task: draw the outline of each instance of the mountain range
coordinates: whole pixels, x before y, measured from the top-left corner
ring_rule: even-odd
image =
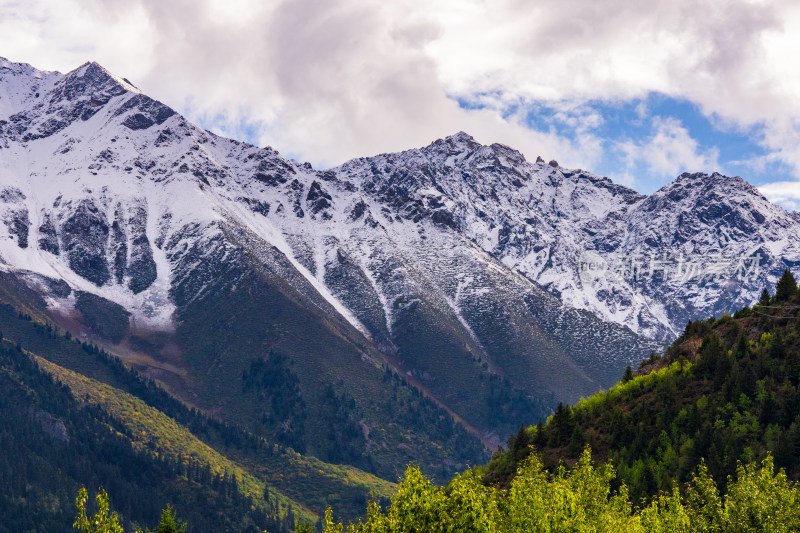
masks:
[[[486,456],[483,445],[496,445],[521,424],[549,415],[555,406],[612,386],[625,370],[678,336],[689,319],[717,315],[750,303],[785,270],[800,267],[800,216],[772,204],[742,178],[686,173],[649,197],[590,173],[527,159],[519,152],[501,144],[483,145],[461,132],[423,148],[353,160],[325,171],[284,157],[274,150],[220,137],[199,127],[94,62],[62,75],[0,58],[0,292],[3,301],[103,346],[192,406],[326,461],[352,464],[392,480],[411,459],[446,475]]]

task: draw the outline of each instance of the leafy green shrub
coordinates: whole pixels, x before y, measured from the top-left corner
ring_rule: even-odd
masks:
[[[470,470],[452,480],[446,487],[436,487],[413,466],[408,469],[390,506],[384,511],[374,502],[369,504],[365,521],[347,526],[333,521],[331,509],[326,514],[326,533],[498,532],[640,532],[665,532],[756,531],[788,532],[800,529],[800,489],[781,471],[775,472],[771,456],[758,465],[738,466],[736,480],[729,480],[727,495],[722,496],[704,464],[699,467],[684,499],[677,487],[658,494],[642,507],[633,507],[629,500],[626,485],[617,483],[615,471],[610,464],[596,465],[592,462],[590,450],[586,448],[577,464],[571,469],[561,466],[554,472],[548,472],[534,453],[522,463],[508,490],[485,486],[476,470]]]

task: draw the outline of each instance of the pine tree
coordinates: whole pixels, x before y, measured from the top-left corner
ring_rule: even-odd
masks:
[[[295,528],[295,515],[293,509],[292,504],[290,503],[287,510],[285,518],[285,523],[288,530],[293,531]]]
[[[541,419],[537,422],[533,443],[535,446],[540,448],[545,446],[547,441],[544,432],[544,425]]]
[[[628,365],[622,378],[622,383],[626,383],[632,380],[634,376],[633,375],[632,369],[630,365]]]
[[[550,440],[549,445],[554,447],[568,443],[572,433],[574,422],[572,416],[571,409],[565,406],[560,402],[553,416],[552,423],[554,431],[550,435]]]
[[[787,268],[783,274],[776,287],[776,300],[780,302],[787,301],[792,298],[797,291],[797,284],[795,279],[789,270]]]
[[[509,449],[512,453],[512,457],[519,460],[528,455],[531,439],[523,423],[521,425],[516,437],[509,438]]]
[[[167,505],[167,508],[162,511],[161,519],[157,528],[151,532],[148,528],[147,533],[185,533],[187,527],[187,523],[180,523],[176,518],[170,505]]]
[[[770,304],[771,298],[770,294],[766,288],[764,288],[761,295],[759,300],[758,305],[763,306],[767,306]]]

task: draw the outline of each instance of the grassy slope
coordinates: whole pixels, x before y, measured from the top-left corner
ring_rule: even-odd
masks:
[[[149,406],[139,399],[118,389],[63,368],[50,362],[43,358],[30,354],[45,371],[70,388],[75,398],[101,407],[124,426],[134,448],[139,451],[149,451],[156,456],[167,454],[174,456],[181,455],[194,458],[210,466],[213,474],[237,475],[242,493],[257,499],[264,493],[264,483],[252,475],[248,471],[196,438],[190,431],[159,411]],[[279,499],[284,506],[292,503],[302,517],[309,520],[318,518],[315,514],[298,502],[294,502],[277,492]]]
[[[263,494],[266,480],[272,494],[277,494],[283,505],[291,503],[296,511],[305,519],[316,519],[320,510],[319,501],[327,491],[337,491],[337,484],[352,484],[360,487],[362,494],[373,494],[377,497],[389,497],[394,485],[353,468],[330,465],[289,451],[276,457],[272,464],[259,464],[243,457],[236,461],[212,448],[193,435],[189,430],[132,395],[54,364],[38,356],[34,356],[43,369],[68,386],[77,398],[101,407],[127,428],[134,448],[143,451],[149,450],[156,456],[166,453],[175,456],[193,457],[210,466],[214,474],[227,473],[236,475],[243,493],[257,499]],[[314,512],[307,506],[316,503]],[[329,503],[340,503],[335,497]]]

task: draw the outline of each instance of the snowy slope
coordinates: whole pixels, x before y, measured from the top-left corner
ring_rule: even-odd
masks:
[[[7,268],[25,270],[58,279],[125,305],[144,327],[169,327],[174,305],[168,296],[177,259],[199,239],[215,243],[224,222],[246,227],[279,249],[335,310],[362,331],[389,346],[396,298],[405,294],[407,268],[436,287],[439,308],[448,308],[468,330],[471,326],[459,310],[462,295],[487,290],[465,272],[443,270],[452,249],[478,263],[538,283],[570,307],[584,309],[650,337],[664,340],[675,336],[687,321],[752,302],[763,287],[800,260],[798,219],[770,203],[743,179],[687,174],[648,198],[590,173],[524,159],[519,152],[501,145],[482,146],[462,132],[425,148],[356,160],[323,173],[284,159],[276,152],[221,138],[194,127],[169,108],[141,94],[134,86],[90,62],[65,76],[2,60],[0,65],[0,202],[5,227],[0,226],[0,252]],[[578,260],[586,250],[596,251],[612,267],[637,258],[646,265],[654,257],[675,263],[682,259],[718,253],[729,261],[759,256],[759,269],[746,279],[628,279],[615,275],[589,281],[580,279]],[[361,278],[358,290],[345,288],[338,273],[344,256],[356,266]],[[391,270],[392,279],[381,279],[381,271]],[[74,240],[65,229],[86,235]]]
[[[193,384],[207,382],[200,360],[219,365],[218,351],[241,340],[253,353],[237,352],[229,372],[262,354],[261,346],[276,344],[328,367],[335,382],[336,362],[302,351],[304,324],[274,325],[238,320],[224,326],[193,325],[192,315],[210,308],[230,308],[244,286],[253,295],[277,286],[283,297],[254,304],[253,314],[270,314],[272,305],[292,305],[294,316],[313,316],[337,338],[345,338],[357,357],[398,370],[494,439],[517,427],[520,419],[539,417],[559,401],[570,401],[616,382],[626,365],[646,357],[657,345],[624,327],[568,306],[538,284],[551,274],[548,251],[563,237],[578,243],[564,228],[553,234],[554,205],[575,197],[582,207],[568,210],[572,227],[623,220],[642,197],[600,179],[574,185],[549,166],[527,164],[517,151],[497,145],[484,148],[462,133],[420,150],[353,161],[339,168],[323,171],[286,159],[270,148],[262,149],[208,133],[93,62],[66,74],[41,72],[29,66],[1,60],[0,77],[0,267],[19,276],[44,296],[51,312],[74,319],[80,292],[92,293],[124,307],[131,315],[130,334],[140,337],[156,330],[175,337],[174,347],[205,335],[196,368],[169,352],[152,355],[169,360],[169,369],[184,364]],[[214,389],[194,391],[211,404]]]
[[[521,154],[503,145],[481,146],[463,132],[422,149],[358,160],[343,165],[337,172],[377,195],[386,207],[415,222],[437,219],[473,242],[508,268],[543,286],[569,306],[584,309],[650,337],[669,341],[680,333],[688,320],[715,315],[753,303],[764,287],[772,287],[785,268],[796,270],[800,264],[800,226],[796,215],[768,202],[757,190],[741,178],[687,173],[649,197],[584,171],[563,169],[555,162],[526,162]],[[588,252],[602,259],[609,268],[602,276],[582,278],[578,260]],[[635,277],[624,269],[639,264]]]

